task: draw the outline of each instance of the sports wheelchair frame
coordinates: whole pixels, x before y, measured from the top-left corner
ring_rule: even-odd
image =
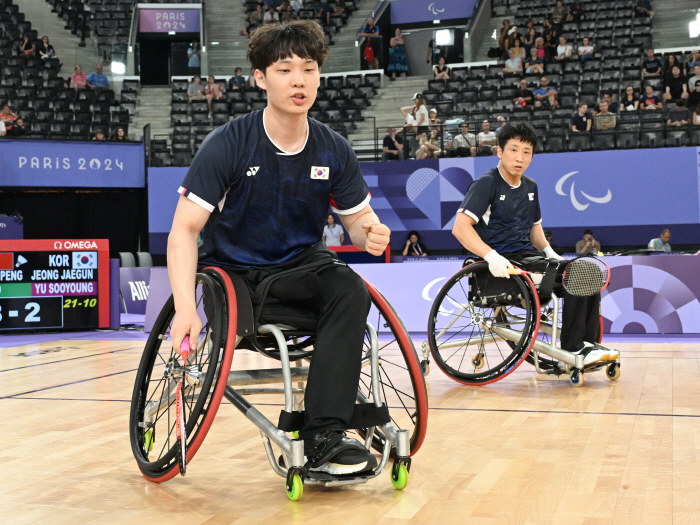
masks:
[[[197,348],[183,364],[179,353],[173,351],[168,335],[175,314],[173,296],[169,298],[158,317],[145,347],[135,382],[130,415],[130,437],[133,454],[142,473],[150,481],[165,482],[180,472],[175,434],[175,388],[186,370],[183,399],[186,428],[186,462],[190,462],[202,444],[224,396],[260,430],[265,451],[272,469],[286,480],[287,495],[293,500],[301,498],[304,483],[337,486],[364,483],[380,474],[392,458],[391,479],[397,490],[407,486],[412,455],[418,451],[424,439],[427,426],[427,393],[418,358],[408,333],[387,300],[369,283],[365,282],[373,304],[366,326],[361,375],[357,396],[358,406],[388,407],[390,422],[353,429],[367,448],[382,454],[376,469],[354,475],[335,476],[321,472],[309,471],[304,455],[304,447],[291,420],[299,421],[309,369],[304,362],[313,359],[314,332],[270,323],[255,326],[250,294],[243,280],[218,268],[205,268],[196,277],[198,310],[204,321]],[[280,368],[249,370],[231,369],[235,349],[251,350],[280,361]],[[284,409],[277,426],[255,407],[254,402],[262,395],[284,396]],[[273,446],[282,450],[277,459]]]
[[[441,370],[455,381],[472,385],[485,385],[505,378],[525,361],[533,365],[539,374],[556,375],[568,374],[572,386],[584,385],[584,374],[606,368],[607,377],[614,382],[621,376],[620,360],[597,362],[584,367],[584,357],[561,349],[557,344],[561,321],[560,290],[555,286],[553,292],[542,292],[527,274],[511,275],[510,279],[495,278],[489,273],[487,262],[467,260],[464,267],[446,282],[433,302],[428,325],[428,339],[422,343],[423,358],[422,367],[426,373],[429,369],[430,352]],[[600,316],[597,344],[602,348],[603,322]]]

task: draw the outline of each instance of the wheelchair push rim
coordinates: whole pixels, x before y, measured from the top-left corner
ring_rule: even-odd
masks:
[[[440,369],[452,379],[463,384],[478,385],[490,384],[511,374],[525,359],[529,354],[539,330],[539,297],[529,277],[523,274],[511,276],[509,281],[491,276],[486,262],[477,262],[464,267],[447,281],[436,296],[431,309],[428,325],[428,342],[434,359]],[[504,281],[513,289],[512,293],[487,295],[489,283],[497,286],[496,278],[502,286]],[[512,343],[494,333],[500,328],[515,330],[521,333],[518,341]]]
[[[130,434],[132,450],[140,470],[147,479],[154,482],[165,482],[180,472],[176,451],[175,426],[175,397],[167,394],[182,373],[182,363],[170,344],[165,344],[175,313],[172,295],[166,303],[158,317],[145,347],[135,382],[130,418]],[[226,331],[236,327],[236,310],[227,308],[221,280],[217,275],[218,269],[208,269],[196,275],[196,283],[201,287],[197,305],[205,305],[207,316],[200,337],[199,351],[188,361],[188,377],[194,378],[193,383],[188,383],[184,398],[184,409],[187,429],[186,462],[190,462],[201,445],[212,423],[222,399],[226,384],[221,378],[227,378],[231,363],[235,338],[226,338]],[[220,344],[226,340],[226,347]],[[231,289],[228,294],[236,294]]]

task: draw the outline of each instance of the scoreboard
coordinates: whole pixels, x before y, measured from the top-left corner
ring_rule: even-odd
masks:
[[[107,239],[85,240],[0,240],[0,331],[35,329],[77,329],[108,328],[110,323],[109,306],[109,247]]]

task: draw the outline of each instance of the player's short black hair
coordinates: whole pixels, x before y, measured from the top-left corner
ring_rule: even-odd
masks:
[[[518,121],[504,124],[501,128],[498,137],[498,144],[501,149],[504,149],[508,141],[512,139],[516,139],[531,144],[534,150],[537,146],[538,142],[537,134],[535,130],[529,123],[521,121]]]
[[[247,56],[254,69],[259,69],[264,73],[269,66],[281,59],[291,58],[294,54],[300,58],[315,60],[320,68],[329,52],[325,43],[324,34],[318,23],[311,20],[302,20],[300,21],[293,21],[285,25],[275,24],[266,24],[256,29],[249,40]]]

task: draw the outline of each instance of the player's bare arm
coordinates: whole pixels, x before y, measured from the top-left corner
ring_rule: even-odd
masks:
[[[493,249],[483,242],[474,228],[476,221],[471,217],[464,213],[458,213],[452,231],[453,234],[466,250],[482,258],[488,253]]]
[[[371,254],[377,256],[382,255],[389,243],[391,232],[387,226],[381,223],[369,204],[365,208],[353,214],[345,215],[340,215],[341,221],[348,232],[354,246]]]
[[[171,330],[174,351],[179,351],[182,341],[186,335],[190,335],[190,345],[193,352],[197,346],[197,339],[202,327],[202,323],[196,311],[195,290],[195,278],[197,269],[198,253],[198,236],[210,216],[210,212],[185,197],[180,195],[168,241],[167,255],[168,259],[168,273],[174,297],[176,313]]]

